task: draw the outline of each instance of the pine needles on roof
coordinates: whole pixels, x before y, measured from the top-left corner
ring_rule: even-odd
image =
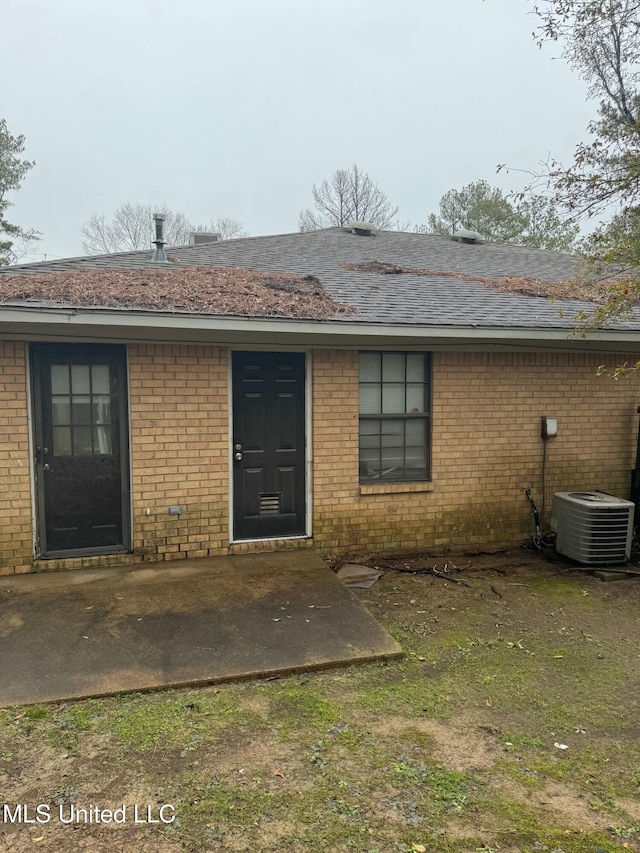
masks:
[[[316,277],[264,272],[241,268],[223,268],[203,266],[191,266],[178,269],[80,269],[57,273],[22,275],[6,275],[0,278],[0,303],[42,303],[59,306],[113,308],[201,314],[322,320],[353,312],[353,308],[330,297]]]
[[[594,302],[598,302],[606,300],[612,287],[616,286],[618,279],[611,277],[597,281],[578,276],[574,279],[563,281],[550,281],[528,276],[502,276],[492,279],[476,275],[459,272],[399,266],[385,262],[369,261],[358,263],[341,263],[342,267],[348,270],[386,275],[393,274],[397,275],[402,274],[427,277],[436,279],[447,278],[476,283],[487,287],[495,291],[510,295],[520,295],[565,300],[571,299]]]

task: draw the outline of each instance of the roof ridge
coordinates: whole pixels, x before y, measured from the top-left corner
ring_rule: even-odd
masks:
[[[14,271],[18,273],[47,267],[50,272],[70,264],[76,266],[80,265],[92,268],[94,263],[100,266],[130,260],[140,262],[148,259],[151,264],[152,247],[150,243],[149,248],[91,255],[79,255],[0,267],[0,274],[6,274]],[[339,232],[349,235],[349,230],[342,226],[332,226],[328,228],[309,231],[295,231],[273,234],[252,235],[191,245],[187,244],[167,247],[168,252],[179,253],[179,257],[193,252],[199,255],[210,252],[215,253],[220,246],[237,246],[241,244],[249,246],[253,243],[262,242],[294,237],[302,239]],[[577,260],[582,256],[577,253],[489,241],[485,241],[479,246],[468,247],[468,252],[476,252],[492,248],[503,249],[512,254],[538,254],[545,257],[554,256],[564,259],[573,258]],[[408,231],[380,230],[377,234],[401,239],[408,238],[417,242],[434,241],[444,243],[454,242],[449,235],[435,234]]]

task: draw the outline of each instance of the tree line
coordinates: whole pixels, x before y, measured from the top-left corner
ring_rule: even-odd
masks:
[[[426,223],[413,226],[398,223],[398,209],[366,171],[354,164],[350,169],[339,169],[331,177],[312,187],[313,208],[302,209],[298,218],[298,229],[306,231],[345,225],[355,221],[369,222],[378,229],[403,230],[452,236],[459,228],[478,231],[485,240],[555,250],[567,250],[573,248],[579,227],[569,219],[563,219],[556,204],[541,195],[531,195],[515,204],[501,190],[482,179],[461,188],[450,190],[441,197],[437,213],[430,213]],[[187,245],[192,231],[205,231],[219,234],[223,240],[248,236],[241,222],[229,217],[219,217],[196,225],[182,213],[170,209],[164,204],[125,203],[110,214],[94,214],[81,229],[82,250],[88,255],[143,250],[150,246],[154,235],[153,213],[161,213],[165,215],[164,234],[168,246]],[[0,243],[0,263],[16,262],[38,236],[35,232],[1,221],[7,238]],[[14,188],[18,187],[23,176],[33,164],[23,160],[15,170]]]

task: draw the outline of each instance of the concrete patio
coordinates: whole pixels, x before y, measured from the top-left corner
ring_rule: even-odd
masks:
[[[150,564],[140,568],[124,567],[15,576],[0,579],[0,707],[256,677],[268,676],[401,656],[401,648],[313,551],[301,550]]]

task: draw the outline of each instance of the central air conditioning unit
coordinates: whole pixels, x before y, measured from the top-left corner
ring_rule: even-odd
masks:
[[[558,492],[553,497],[551,527],[557,533],[555,546],[558,553],[587,565],[608,565],[624,563],[630,560],[635,508],[632,502],[601,492]]]

